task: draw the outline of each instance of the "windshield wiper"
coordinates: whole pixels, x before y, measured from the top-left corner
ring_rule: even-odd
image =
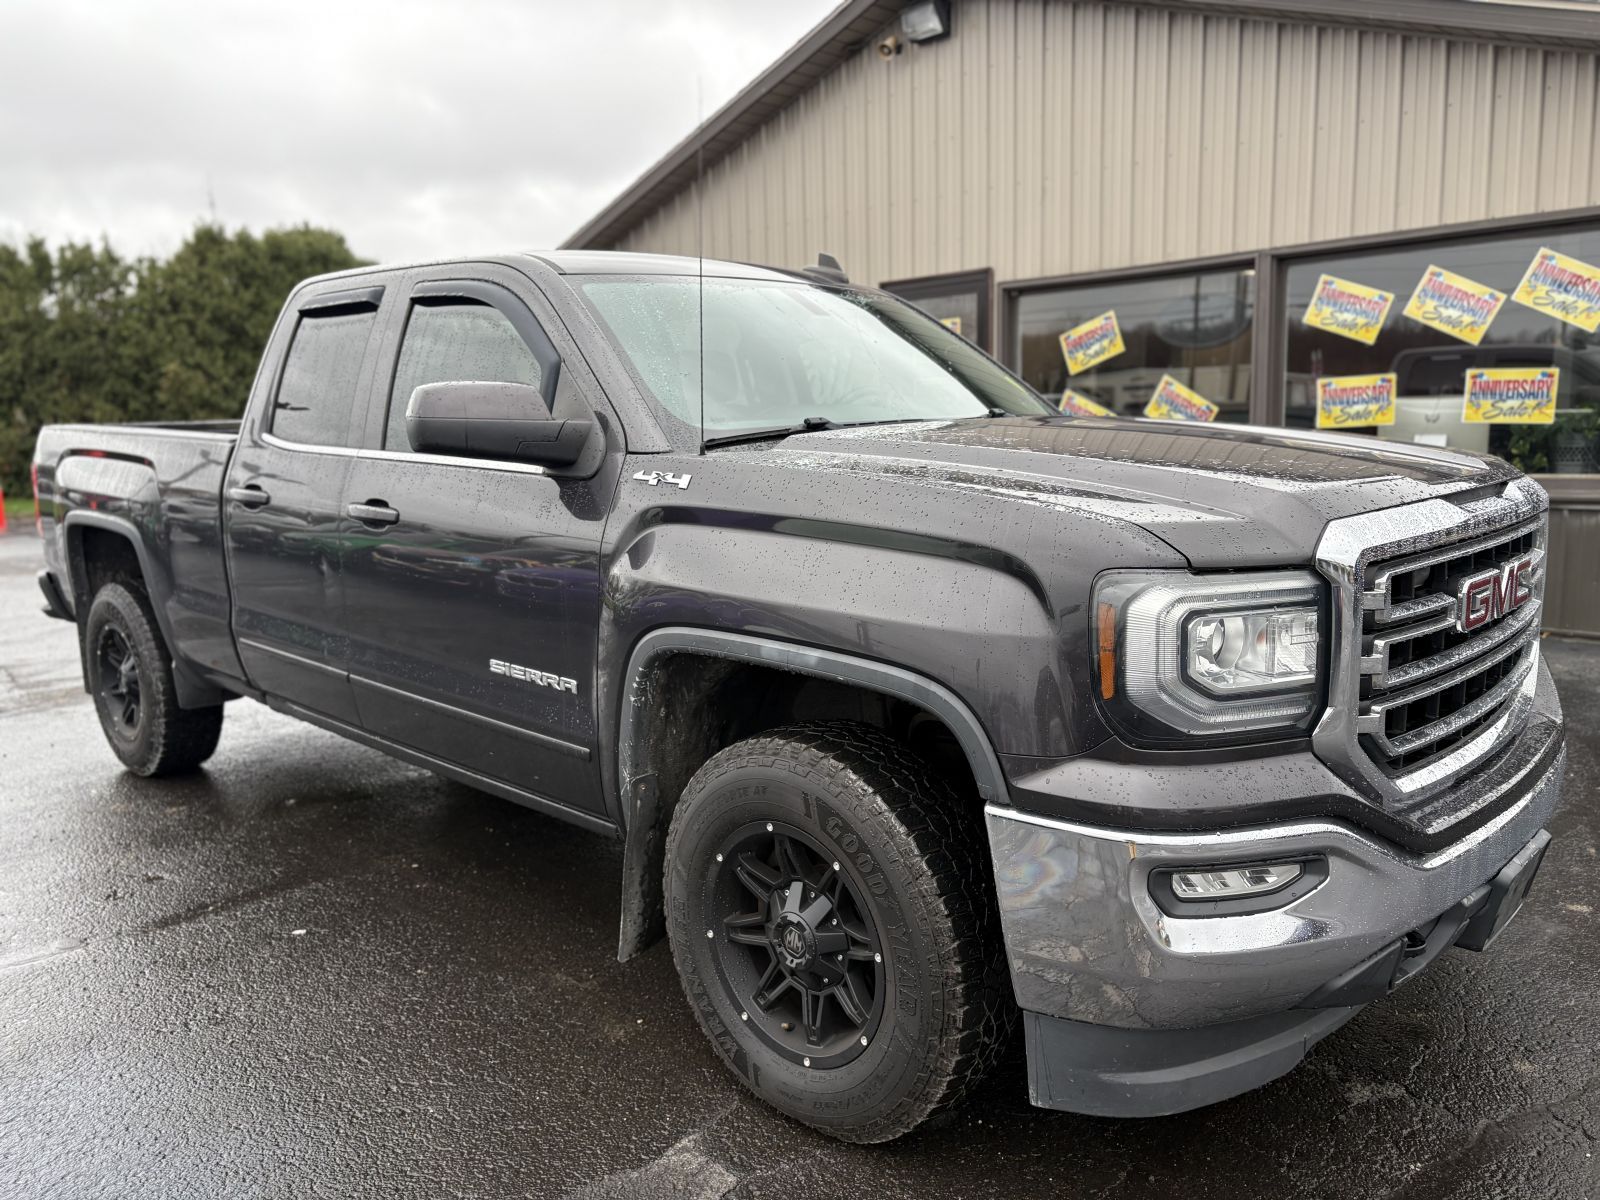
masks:
[[[828,429],[836,427],[832,421],[823,417],[813,416],[805,418],[799,425],[756,430],[749,430],[706,438],[702,441],[705,448],[780,438],[796,434]]]
[[[710,448],[735,444],[782,438],[798,434],[827,430],[922,422],[939,418],[896,418],[845,422],[839,423],[825,417],[811,416],[798,425],[760,430],[752,430],[715,436],[704,440],[703,447]]]

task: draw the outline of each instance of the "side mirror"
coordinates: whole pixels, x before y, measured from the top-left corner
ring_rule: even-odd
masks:
[[[556,466],[570,466],[580,458],[594,426],[591,420],[551,417],[539,387],[503,382],[465,381],[427,384],[414,389],[406,410],[406,426],[409,443],[416,452],[521,461]]]

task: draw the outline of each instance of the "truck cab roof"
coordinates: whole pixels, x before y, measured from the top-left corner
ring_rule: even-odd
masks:
[[[712,258],[617,251],[565,250],[528,252],[527,256],[535,259],[561,274],[585,275],[604,274],[649,275],[705,275],[714,277],[765,280],[793,280],[799,273]]]

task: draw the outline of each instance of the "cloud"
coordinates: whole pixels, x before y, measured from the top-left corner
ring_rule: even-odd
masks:
[[[35,232],[53,240],[107,238],[124,253],[166,252],[213,209],[223,223],[254,228],[309,222],[342,230],[358,253],[385,261],[557,244],[735,92],[827,13],[831,0],[581,0],[571,3],[500,0],[282,0],[273,4],[162,0],[106,4],[80,0],[8,0],[0,10],[0,240],[15,242]]]

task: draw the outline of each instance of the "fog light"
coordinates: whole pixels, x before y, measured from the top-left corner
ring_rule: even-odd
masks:
[[[1292,862],[1207,871],[1174,872],[1171,877],[1172,891],[1181,900],[1209,901],[1270,893],[1286,886],[1300,877],[1305,869],[1302,863]]]

